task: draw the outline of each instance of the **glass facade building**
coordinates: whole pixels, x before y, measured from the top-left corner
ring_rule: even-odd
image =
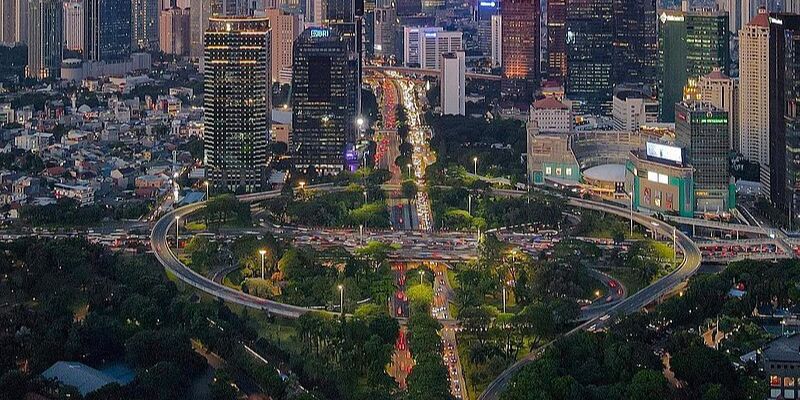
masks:
[[[568,3],[566,17],[566,37],[568,74],[565,87],[566,97],[573,101],[577,112],[584,114],[609,115],[612,107],[614,48],[613,44],[614,36],[612,0],[575,0]]]
[[[270,34],[268,18],[264,17],[211,17],[205,34],[204,77],[204,142],[206,173],[215,186],[237,192],[252,192],[265,189],[268,177],[268,145],[271,120]]]
[[[502,68],[501,91],[503,95],[527,101],[530,97],[533,90],[539,86],[540,70],[540,26],[541,10],[539,0],[503,0],[500,5],[500,14],[502,18]]]
[[[86,58],[93,61],[117,61],[129,59],[131,50],[131,34],[132,30],[131,19],[131,0],[84,0],[85,40],[84,50]]]

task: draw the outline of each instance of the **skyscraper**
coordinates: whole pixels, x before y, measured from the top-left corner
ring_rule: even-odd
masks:
[[[708,74],[715,68],[719,68],[726,76],[729,72],[730,60],[728,20],[727,14],[700,10],[683,12],[671,11],[663,11],[659,17],[658,56],[658,70],[657,74],[661,107],[661,120],[669,122],[674,121],[674,103],[681,102],[690,89],[697,91],[697,83],[700,77]]]
[[[264,189],[268,179],[268,142],[271,119],[270,36],[268,19],[263,17],[231,17],[217,16],[209,18],[209,26],[205,36],[204,77],[204,121],[205,125],[204,144],[207,174],[216,186],[239,192],[251,192]]]
[[[161,10],[159,20],[159,48],[166,54],[171,54],[179,56],[188,55],[190,50],[190,9],[184,9],[176,6],[169,9]]]
[[[600,115],[609,115],[612,107],[613,71],[615,50],[613,45],[614,33],[612,0],[571,0],[568,5],[566,18],[567,42],[567,78],[565,87],[566,97],[573,101],[577,112]]]
[[[29,5],[28,60],[27,73],[28,77],[39,79],[54,78],[59,77],[63,47],[63,4],[58,0],[30,0]]]
[[[131,0],[84,0],[85,31],[84,54],[88,60],[114,61],[127,59],[130,55],[131,41]]]
[[[12,44],[15,43],[25,43],[27,39],[28,13],[28,0],[0,0],[0,43]]]
[[[567,70],[566,59],[566,0],[547,0],[547,51],[548,59],[547,63],[548,69],[548,79],[562,83],[566,77]]]
[[[495,0],[478,0],[475,9],[475,18],[478,26],[477,29],[478,42],[481,53],[485,55],[489,55],[491,51],[491,31],[492,27],[491,22],[493,16],[498,14],[499,6],[499,2]]]
[[[348,41],[342,38],[335,30],[328,28],[308,28],[295,41],[293,54],[292,93],[293,123],[290,144],[295,166],[299,169],[305,169],[313,166],[317,172],[326,174],[339,172],[346,168],[353,168],[352,161],[358,159],[353,150],[356,128],[356,92],[358,88],[356,78],[352,72],[358,59],[350,50]]]
[[[190,0],[190,57],[194,59],[202,59],[204,52],[204,32],[208,29],[209,17],[213,15],[223,15],[223,0]]]
[[[729,135],[727,113],[710,105],[699,102],[684,102],[676,105],[676,144],[684,149],[689,162],[694,168],[695,211],[723,212],[735,207],[735,190],[730,182],[730,173],[727,167],[729,146],[728,139]]]
[[[761,182],[769,184],[769,167],[770,107],[769,101],[770,83],[768,78],[770,69],[770,38],[769,15],[764,11],[748,22],[739,33],[740,67],[740,129],[739,151],[747,160],[761,164]]]
[[[84,27],[84,13],[82,0],[72,0],[63,3],[64,10],[63,17],[63,27],[64,45],[66,49],[74,51],[83,52],[84,36],[85,32]]]
[[[375,55],[388,58],[395,54],[395,35],[399,22],[397,17],[395,8],[391,7],[379,7],[375,9],[374,32],[374,41],[373,46]]]
[[[291,71],[293,44],[294,40],[298,37],[302,30],[302,22],[300,16],[296,14],[291,14],[279,9],[267,9],[266,15],[270,22],[271,34],[271,76],[274,81],[280,80],[281,72],[283,70]]]
[[[709,104],[728,113],[729,142],[731,150],[738,151],[739,147],[739,103],[739,87],[738,80],[729,77],[722,73],[719,68],[715,68],[712,72],[700,78],[699,82],[700,96],[702,102]]]
[[[160,0],[131,0],[131,45],[134,50],[154,50],[158,49],[159,41],[159,12],[162,7],[159,6]]]
[[[491,21],[491,58],[492,66],[495,67],[502,66],[502,48],[503,44],[502,37],[502,15],[493,15]]]
[[[529,100],[533,89],[538,88],[540,77],[540,5],[539,0],[503,0],[500,5],[500,14],[502,18],[502,53],[503,59],[502,68],[501,89],[502,95],[524,100]]]
[[[613,0],[614,54],[614,84],[631,83],[654,85],[656,80],[657,48],[657,35],[656,31],[657,17],[655,0]]]
[[[441,55],[440,69],[441,73],[440,96],[441,102],[442,114],[447,115],[465,115],[465,75],[466,71],[465,62],[465,55],[463,51],[447,53]]]

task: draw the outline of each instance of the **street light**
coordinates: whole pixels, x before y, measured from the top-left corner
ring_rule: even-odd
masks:
[[[299,184],[301,190],[303,190],[305,185],[305,181],[300,181]]]
[[[503,303],[503,313],[506,313],[506,308],[507,296],[506,287],[505,283],[502,283],[502,287]]]
[[[420,269],[419,273],[420,279],[420,285],[424,284],[423,283],[424,270]]]
[[[206,190],[206,200],[209,200],[210,196],[209,195],[209,181],[205,181],[204,183]]]
[[[262,249],[258,251],[261,257],[261,279],[264,280],[265,278],[265,258],[266,250]]]
[[[630,232],[631,238],[632,240],[633,232],[633,191],[631,191],[630,193],[629,191],[630,207]]]
[[[677,255],[676,236],[676,229],[677,228],[673,227],[673,267],[676,265],[677,261]]]
[[[179,249],[179,222],[180,216],[175,216],[176,234],[176,250]]]
[[[469,194],[468,197],[468,213],[471,217],[471,208],[472,198],[472,194]]]
[[[364,204],[366,205],[368,201],[368,195],[366,190],[364,191],[363,192],[364,200]]]
[[[338,288],[340,292],[340,309],[342,317],[344,315],[343,302],[343,290],[344,288],[342,284],[338,285]]]
[[[360,243],[363,244],[363,230],[364,226],[365,225],[361,224],[359,226],[360,239]]]
[[[411,178],[412,174],[411,176],[411,165],[410,163],[405,166],[407,166],[409,178]]]
[[[473,158],[474,166],[474,175],[477,175],[477,166],[478,158],[476,157]]]

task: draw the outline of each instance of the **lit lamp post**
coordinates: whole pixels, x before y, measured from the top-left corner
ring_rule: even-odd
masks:
[[[363,244],[363,233],[364,225],[362,224],[359,225],[360,243]]]
[[[473,158],[474,166],[474,173],[477,177],[477,166],[478,158],[476,157]]]
[[[468,213],[471,217],[471,208],[472,198],[472,194],[469,194],[468,197]]]
[[[176,234],[176,251],[179,247],[179,224],[180,216],[175,216]]]
[[[364,191],[363,192],[364,200],[364,204],[366,205],[368,201],[368,195],[366,190]]]
[[[411,170],[411,165],[410,163],[405,166],[407,166],[409,179],[413,178],[412,177]]]
[[[342,284],[338,285],[338,288],[340,292],[340,309],[342,317],[344,315],[343,302],[343,290],[344,288]]]
[[[507,313],[506,312],[507,294],[506,287],[505,283],[500,283],[502,284],[502,288],[503,306],[503,313]]]
[[[420,283],[422,286],[423,282],[424,270],[420,269],[419,273],[420,279]]]
[[[209,181],[205,181],[204,183],[206,191],[206,200],[209,200],[210,198],[209,185]]]
[[[677,263],[677,258],[676,233],[676,229],[677,228],[673,227],[673,268]]]
[[[265,258],[266,250],[262,249],[258,251],[261,257],[261,279],[264,280],[265,278]]]
[[[633,191],[631,191],[630,193],[629,191],[630,207],[630,232],[631,238],[632,240],[633,232]]]

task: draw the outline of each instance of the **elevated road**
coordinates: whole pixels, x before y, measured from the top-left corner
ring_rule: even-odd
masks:
[[[604,328],[614,321],[617,316],[635,313],[684,282],[698,271],[701,263],[701,255],[698,248],[689,237],[678,231],[676,235],[676,244],[683,252],[684,258],[680,266],[669,274],[629,297],[620,301],[605,313],[589,320],[563,335],[570,336],[583,330]],[[486,389],[480,396],[478,400],[497,400],[505,389],[514,375],[522,368],[540,357],[551,342],[522,358],[501,373]],[[571,206],[613,214],[625,218],[630,218],[630,210],[600,202],[571,198],[568,202]],[[667,236],[672,236],[673,228],[654,218],[638,213],[633,213],[634,221]],[[498,190],[494,192],[511,196],[523,196],[527,193],[510,190]]]

